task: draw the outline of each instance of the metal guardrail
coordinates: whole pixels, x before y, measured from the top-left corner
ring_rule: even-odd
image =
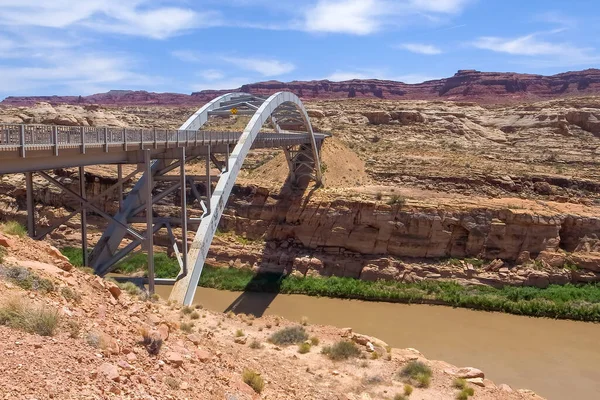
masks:
[[[0,124],[0,151],[12,151],[20,149],[20,156],[25,157],[26,150],[33,150],[54,149],[54,154],[58,155],[58,149],[79,148],[84,154],[86,147],[95,148],[102,146],[107,153],[111,147],[121,146],[124,151],[145,148],[156,148],[207,145],[226,144],[236,144],[242,132],[228,131],[179,130],[99,127],[11,124]],[[279,142],[286,143],[291,139],[295,142],[308,142],[309,138],[305,133],[263,133],[257,138],[260,142],[271,143],[275,147]]]

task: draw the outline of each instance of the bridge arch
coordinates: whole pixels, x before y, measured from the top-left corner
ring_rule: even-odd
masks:
[[[189,305],[193,300],[208,251],[229,196],[246,157],[252,145],[264,125],[270,120],[273,127],[279,134],[287,124],[301,122],[309,135],[313,161],[312,166],[315,181],[321,185],[322,179],[319,151],[310,119],[302,102],[295,94],[288,92],[278,92],[269,97],[255,112],[245,128],[238,142],[228,158],[226,171],[221,176],[212,195],[210,203],[212,206],[209,214],[201,222],[188,255],[187,265],[189,266],[187,274],[175,283],[170,299]],[[215,104],[230,99],[233,94],[228,94],[217,99],[203,107],[183,125],[181,129],[199,129],[207,120],[208,109],[214,109]]]

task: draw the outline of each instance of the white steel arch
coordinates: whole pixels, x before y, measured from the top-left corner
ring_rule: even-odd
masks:
[[[96,273],[103,274],[107,272],[109,267],[114,263],[114,256],[118,251],[121,244],[126,234],[126,230],[124,226],[134,210],[139,209],[144,203],[144,194],[149,183],[153,189],[156,184],[155,180],[143,174],[134,187],[131,192],[124,201],[121,211],[113,218],[121,223],[111,223],[104,232],[90,256],[90,262]],[[228,93],[216,98],[203,106],[186,121],[178,130],[199,130],[208,120],[209,112],[219,107],[222,102],[228,101],[235,97],[242,95],[248,95],[245,93]],[[172,164],[174,160],[158,159],[152,163],[151,171],[153,176],[160,171]],[[122,257],[128,253],[121,251]]]
[[[208,251],[222,214],[243,163],[253,143],[263,126],[276,111],[281,106],[293,104],[300,114],[310,138],[314,160],[314,167],[315,179],[319,185],[322,180],[322,175],[319,154],[315,137],[309,117],[300,99],[291,92],[278,92],[267,99],[255,113],[245,128],[237,144],[231,153],[227,161],[228,167],[219,180],[210,200],[211,208],[210,214],[203,218],[198,229],[194,240],[188,253],[188,274],[176,282],[169,298],[187,305],[192,303]],[[209,109],[213,109],[218,104],[229,99],[233,94],[228,94],[212,101],[202,108],[183,125],[181,129],[198,129],[206,122]],[[276,121],[272,121],[275,129],[280,130]]]

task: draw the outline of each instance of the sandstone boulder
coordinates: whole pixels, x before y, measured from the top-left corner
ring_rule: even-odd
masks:
[[[113,282],[109,281],[105,281],[104,283],[106,288],[116,300],[117,299],[119,298],[122,292],[119,286]]]
[[[117,382],[120,380],[119,370],[118,367],[113,364],[109,363],[103,363],[98,369],[98,374],[103,376],[110,380]]]
[[[14,241],[6,236],[0,233],[0,246],[7,248],[10,248],[15,246]]]
[[[563,266],[566,262],[567,258],[565,254],[557,252],[543,251],[538,254],[537,260],[543,262],[549,266],[554,268],[558,268]]]
[[[184,360],[181,354],[180,354],[176,352],[170,351],[165,354],[165,361],[168,363],[176,366],[179,367],[183,365]]]
[[[600,272],[600,253],[575,253],[571,255],[571,261],[578,266],[585,269],[596,272]]]
[[[480,370],[472,367],[465,367],[457,370],[454,374],[458,377],[464,379],[480,378],[484,378],[485,377],[484,373]]]
[[[527,286],[531,286],[539,288],[547,288],[550,284],[550,280],[548,272],[532,270],[529,274],[526,279],[524,283]]]
[[[366,111],[361,114],[367,118],[370,124],[377,125],[382,125],[389,124],[392,120],[390,113],[385,111]]]

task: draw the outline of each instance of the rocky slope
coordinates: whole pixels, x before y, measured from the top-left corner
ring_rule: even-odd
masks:
[[[152,93],[141,91],[116,90],[89,96],[47,96],[9,97],[3,100],[0,104],[29,106],[41,101],[58,104],[145,105],[181,106],[202,104],[220,95],[233,91],[239,91],[262,95],[270,95],[279,91],[290,91],[305,99],[379,98],[384,99],[474,101],[482,103],[504,103],[586,95],[596,95],[600,93],[600,69],[589,69],[548,76],[512,73],[484,72],[472,70],[461,70],[452,77],[415,84],[408,84],[392,81],[358,79],[340,82],[332,82],[327,80],[282,82],[270,81],[244,85],[237,89],[200,91],[190,95],[170,93]]]
[[[411,363],[420,362],[431,369],[431,380],[427,387],[414,387],[412,397],[427,400],[455,397],[459,390],[453,386],[455,378],[462,377],[474,393],[473,399],[511,400],[541,398],[528,390],[514,390],[507,385],[497,385],[487,379],[482,371],[472,368],[458,368],[441,361],[428,360],[415,349],[392,349],[380,340],[343,329],[313,325],[304,321],[307,337],[317,338],[305,345],[309,352],[300,353],[296,345],[277,345],[267,341],[274,332],[300,324],[274,317],[255,318],[250,315],[223,314],[204,310],[201,305],[186,309],[157,298],[148,299],[134,294],[133,287],[124,292],[116,284],[75,269],[46,243],[0,234],[3,260],[0,264],[0,358],[0,384],[4,399],[103,399],[120,398],[143,399],[324,399],[331,400],[386,399],[403,392],[406,380],[398,373]],[[321,353],[322,349],[339,341],[352,342],[358,353],[346,360],[333,361]],[[243,378],[248,371],[257,374],[264,385],[249,386],[250,380]],[[20,322],[37,320],[35,325]]]

